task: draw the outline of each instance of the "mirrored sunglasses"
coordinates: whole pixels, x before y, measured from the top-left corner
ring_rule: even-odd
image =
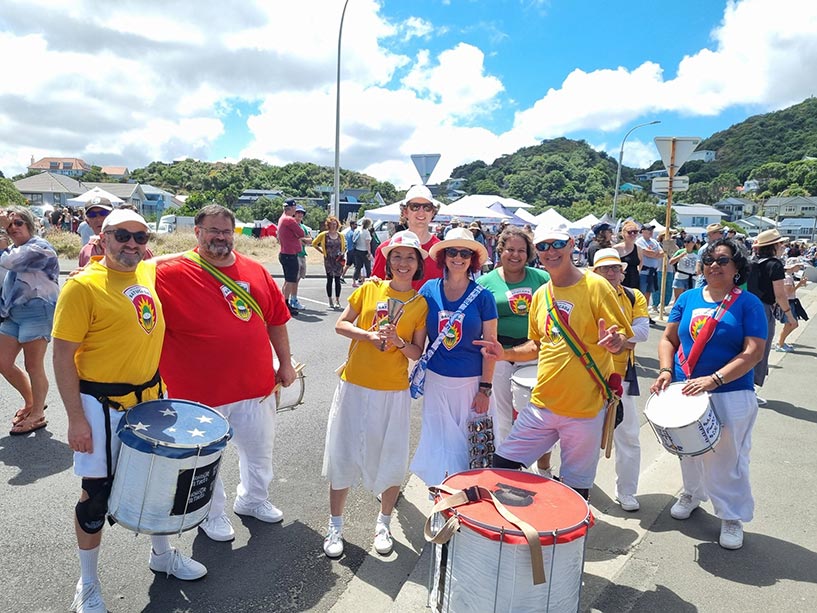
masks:
[[[414,212],[418,211],[422,208],[425,212],[431,212],[435,210],[434,204],[430,203],[409,202],[407,206],[408,206],[409,210],[414,211]]]
[[[548,242],[540,242],[535,245],[536,249],[541,252],[545,252],[552,248],[557,249],[557,250],[562,249],[567,245],[569,241],[561,239]]]

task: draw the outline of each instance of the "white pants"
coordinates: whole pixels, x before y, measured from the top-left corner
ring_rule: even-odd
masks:
[[[520,362],[496,361],[492,384],[491,406],[494,416],[494,427],[495,443],[498,445],[506,439],[511,430],[513,422],[513,410],[521,411],[524,405],[515,408],[513,395],[511,378],[519,368],[530,365],[535,365],[538,361],[533,361]]]
[[[588,489],[593,486],[600,454],[600,445],[605,413],[602,409],[594,418],[580,418],[560,416],[548,410],[529,403],[519,414],[508,437],[498,448],[496,453],[506,459],[529,466],[544,453],[551,450],[558,440],[562,448],[560,452],[561,463],[559,472],[561,481],[574,489]]]
[[[615,469],[616,473],[616,495],[636,495],[640,467],[640,444],[639,440],[640,424],[638,412],[634,399],[625,392],[621,398],[621,402],[623,410],[623,420],[614,430]]]
[[[751,433],[759,410],[753,389],[737,391],[711,394],[710,401],[721,423],[721,439],[714,449],[698,456],[681,458],[681,468],[684,491],[698,501],[712,500],[715,515],[722,520],[739,520],[747,522],[753,518],[754,504],[749,477],[749,457],[751,446]]]
[[[245,507],[254,507],[266,501],[269,496],[268,490],[273,478],[272,458],[275,430],[276,404],[275,398],[273,394],[264,399],[256,398],[214,407],[229,423],[233,430],[232,442],[236,445],[239,455],[239,471],[240,479],[236,492],[236,502]],[[208,518],[214,518],[225,513],[226,492],[220,475],[215,485]]]

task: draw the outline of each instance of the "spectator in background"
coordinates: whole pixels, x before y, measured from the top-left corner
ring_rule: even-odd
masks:
[[[669,234],[666,230],[658,234],[658,242],[662,247],[662,255],[661,262],[658,267],[657,274],[657,290],[652,296],[652,307],[657,310],[660,302],[661,294],[663,271],[663,265],[668,256],[668,252],[664,251],[663,244],[669,238]],[[674,280],[674,270],[672,266],[667,263],[667,279],[664,288],[664,306],[667,306],[671,301],[673,292],[672,288]],[[670,244],[674,247],[674,240]]]
[[[699,257],[695,249],[695,241],[693,236],[689,235],[684,237],[684,247],[677,250],[669,260],[669,265],[674,265],[676,270],[672,285],[675,301],[685,291],[694,287],[695,283],[695,275],[699,261]]]
[[[94,233],[88,243],[80,251],[78,258],[78,266],[81,268],[86,266],[93,259],[98,259],[105,255],[105,242],[100,239],[102,226],[106,218],[112,211],[112,205],[109,199],[102,197],[96,197],[88,203],[85,216]],[[149,248],[145,247],[144,252],[145,259],[149,259],[153,257],[153,253]],[[135,210],[131,205],[122,205],[122,209]]]
[[[341,291],[340,285],[341,272],[344,268],[346,252],[346,241],[344,235],[339,232],[339,220],[334,216],[329,216],[326,220],[326,230],[319,233],[313,241],[312,246],[323,255],[326,278],[326,293],[330,309],[341,309],[339,299]],[[334,303],[333,301],[332,287],[334,283]]]
[[[353,237],[357,227],[357,222],[354,220],[350,220],[348,229],[343,234],[345,239],[346,253],[345,263],[340,274],[340,283],[345,284],[346,282],[344,277],[349,268],[354,265],[354,244]]]
[[[636,245],[640,246],[642,257],[642,264],[639,276],[640,284],[640,290],[649,304],[651,304],[651,296],[654,291],[659,291],[659,269],[662,263],[663,251],[659,243],[653,237],[654,226],[650,225],[643,225],[641,229],[641,235],[636,241]]]
[[[282,267],[284,276],[284,282],[281,289],[290,312],[293,316],[298,314],[298,309],[291,297],[296,293],[299,276],[298,254],[302,247],[302,241],[305,237],[305,232],[295,217],[296,204],[294,199],[288,199],[284,202],[283,213],[278,222],[278,238],[280,247],[279,256],[279,261]]]
[[[627,220],[622,224],[621,229],[622,242],[615,245],[622,261],[626,266],[624,270],[624,278],[622,282],[623,286],[633,289],[640,289],[640,272],[642,257],[641,249],[637,244],[639,232],[638,224],[632,220]]]
[[[369,218],[363,217],[360,222],[359,227],[354,233],[352,239],[354,246],[354,256],[355,270],[353,280],[353,287],[357,287],[371,275],[371,246],[372,236],[370,230],[372,223]]]
[[[588,265],[592,265],[596,251],[600,249],[612,247],[613,227],[604,221],[593,226],[592,230],[594,234],[594,238],[587,246],[586,256]]]
[[[706,283],[703,274],[703,268],[700,261],[709,245],[722,238],[724,227],[719,223],[713,223],[706,226],[707,241],[699,248],[698,252],[699,260],[697,272],[698,276],[696,279],[696,287],[701,287]]]
[[[798,319],[809,320],[808,315],[796,295],[796,290],[807,285],[807,278],[801,273],[805,265],[796,257],[791,257],[786,260],[784,267],[785,272],[784,287],[791,311],[791,317],[794,319],[788,319],[781,330],[778,340],[774,347],[777,352],[793,352],[794,348],[785,342],[788,336],[799,326]],[[800,278],[796,280],[795,275],[797,272],[801,272]]]
[[[300,205],[296,205],[294,216],[304,232],[304,237],[301,241],[301,250],[297,253],[298,261],[298,279],[295,284],[292,296],[292,302],[294,307],[299,310],[305,309],[298,299],[298,290],[299,282],[306,277],[307,271],[307,264],[306,259],[307,257],[306,246],[312,244],[311,229],[303,223],[304,216],[306,211],[304,207]]]

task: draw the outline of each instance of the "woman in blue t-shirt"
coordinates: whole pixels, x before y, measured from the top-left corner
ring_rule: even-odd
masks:
[[[444,274],[443,279],[431,279],[420,290],[428,305],[427,327],[429,343],[433,344],[438,336],[446,327],[449,319],[472,294],[477,291],[463,313],[457,316],[428,363],[425,383],[421,435],[410,469],[428,485],[440,484],[447,475],[469,469],[469,442],[468,423],[470,418],[488,411],[495,362],[483,358],[479,347],[472,342],[479,339],[497,340],[497,309],[493,295],[476,284],[472,277],[488,259],[487,249],[476,240],[469,229],[457,228],[449,231],[445,239],[432,246],[429,251],[430,259],[436,259]]]
[[[722,425],[720,440],[715,451],[680,459],[684,491],[671,509],[672,518],[686,520],[702,501],[711,499],[717,517],[721,519],[720,545],[727,549],[739,549],[743,543],[742,523],[753,519],[754,504],[749,479],[749,457],[752,430],[759,409],[753,385],[753,367],[762,359],[767,330],[762,304],[753,294],[737,289],[748,275],[748,261],[736,243],[729,239],[719,239],[713,242],[701,258],[706,286],[681,293],[672,310],[663,336],[659,343],[659,375],[650,390],[655,393],[664,389],[674,380],[685,381],[682,393],[691,397],[709,391],[711,405]],[[729,305],[694,364],[690,364],[692,373],[687,377],[678,358],[678,348],[689,358],[696,338],[719,306]]]

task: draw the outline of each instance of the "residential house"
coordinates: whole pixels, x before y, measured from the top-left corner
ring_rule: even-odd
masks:
[[[635,174],[635,179],[642,182],[651,181],[655,178],[664,177],[669,177],[667,169],[660,169],[658,170],[650,171],[636,175]]]
[[[730,197],[716,202],[713,206],[726,214],[726,221],[735,221],[753,213],[755,205],[753,201],[743,198]]]
[[[688,161],[702,161],[706,163],[713,162],[716,158],[716,151],[712,150],[696,150],[689,156]]]
[[[81,159],[77,158],[45,157],[35,162],[32,155],[30,166],[28,168],[29,171],[46,172],[72,177],[81,177],[91,170],[91,166]]]
[[[140,184],[134,183],[93,183],[84,183],[85,191],[94,187],[98,187],[116,196],[125,202],[134,206],[140,213],[147,214],[148,212],[144,207],[146,199],[145,194]]]
[[[47,171],[24,178],[14,182],[15,186],[32,206],[51,205],[55,207],[65,207],[68,199],[72,198],[86,192],[89,188],[77,180],[62,174],[56,174]]]
[[[743,189],[744,193],[757,192],[760,188],[760,182],[756,179],[747,179],[743,185]]]
[[[245,189],[236,201],[235,206],[237,208],[243,206],[252,206],[260,198],[265,197],[271,199],[280,198],[284,198],[284,192],[281,190],[253,189]]]
[[[627,182],[619,186],[619,192],[639,192],[643,191],[643,187],[639,185]]]
[[[172,193],[166,191],[148,184],[140,184],[145,197],[143,208],[144,214],[149,215],[154,214],[160,217],[166,209],[171,206],[174,196]]]
[[[110,178],[120,180],[129,180],[130,174],[128,168],[124,166],[101,166],[101,172],[109,176]]]
[[[811,197],[799,196],[787,197],[775,196],[769,198],[763,206],[764,211],[766,216],[773,218],[780,219],[791,217],[806,217],[811,218],[817,216],[817,197]]]
[[[776,222],[770,218],[757,215],[753,215],[737,220],[734,222],[743,229],[745,234],[752,237],[757,236],[760,232],[777,227]]]
[[[789,237],[793,240],[806,240],[812,242],[815,240],[817,217],[805,218],[788,218],[779,222],[777,226],[781,235]]]
[[[679,226],[684,228],[688,234],[697,235],[705,234],[705,229],[707,225],[714,223],[720,223],[725,216],[725,213],[713,207],[701,204],[689,205],[683,204],[679,204],[672,207],[677,217]]]

